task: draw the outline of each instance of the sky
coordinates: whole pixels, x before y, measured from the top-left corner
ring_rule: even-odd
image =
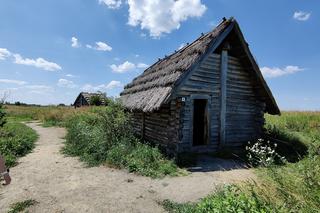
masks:
[[[11,102],[17,101],[36,104],[71,104],[81,91],[101,91],[115,97],[119,95],[125,85],[159,59],[170,54],[187,43],[193,41],[203,33],[210,31],[225,17],[235,17],[264,76],[281,110],[320,110],[320,0],[314,0],[259,0],[109,0],[30,0],[26,1],[16,0],[0,0],[0,95],[5,96]]]

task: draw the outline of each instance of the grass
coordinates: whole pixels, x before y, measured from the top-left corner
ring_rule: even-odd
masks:
[[[283,166],[274,165],[267,168],[257,168],[255,170],[259,178],[259,182],[255,184],[249,183],[239,186],[233,186],[230,188],[223,188],[196,203],[183,203],[181,204],[166,200],[161,203],[167,212],[311,212],[319,212],[320,194],[320,112],[283,112],[281,116],[276,116],[266,115],[266,124],[265,126],[267,138],[274,140],[278,143],[277,152],[286,157],[289,162]]]
[[[181,204],[173,202],[168,200],[164,200],[161,204],[166,211],[174,213],[205,213],[212,212],[217,213],[224,212],[228,213],[239,212],[277,212],[277,210],[273,207],[271,203],[267,201],[260,198],[252,188],[242,189],[235,185],[226,185],[213,194],[206,197],[202,199],[197,203],[187,203]]]
[[[11,167],[16,165],[17,158],[25,155],[29,153],[34,147],[34,142],[37,140],[38,136],[34,130],[28,127],[24,124],[10,121],[4,125],[4,127],[0,129],[0,153],[4,155],[7,167]]]
[[[108,107],[98,108],[93,112],[89,112],[75,115],[69,119],[66,126],[68,130],[65,146],[63,152],[72,156],[79,156],[81,160],[86,162],[90,166],[105,164],[118,168],[124,168],[131,172],[155,178],[167,175],[178,175],[180,171],[173,161],[167,160],[157,147],[152,147],[151,145],[140,142],[133,134],[129,122],[129,116],[119,104],[111,102]]]
[[[44,127],[57,126],[64,126],[68,119],[75,114],[81,113],[96,109],[93,107],[84,107],[76,109],[72,107],[62,106],[27,106],[5,105],[5,109],[9,120],[15,121],[19,122],[24,121],[38,120],[42,122]]]
[[[10,211],[9,209],[8,213],[17,213],[21,212],[25,210],[31,206],[32,206],[38,203],[36,200],[32,199],[28,199],[20,202],[17,202],[13,204],[10,207]]]

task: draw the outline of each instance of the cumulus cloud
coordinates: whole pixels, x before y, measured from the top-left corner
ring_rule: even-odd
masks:
[[[32,66],[43,69],[49,71],[55,71],[63,69],[61,67],[61,66],[53,62],[50,62],[40,57],[36,59],[23,58],[20,54],[16,54],[12,53],[8,50],[5,48],[0,48],[0,60],[4,60],[9,57],[13,58],[13,62],[17,64]]]
[[[132,26],[139,26],[143,29],[149,30],[151,37],[158,37],[165,33],[169,33],[175,29],[179,29],[181,22],[185,21],[189,18],[194,17],[201,17],[207,9],[205,5],[201,3],[201,0],[141,0],[128,0],[129,10],[129,15],[128,24]]]
[[[123,63],[118,65],[114,64],[113,64],[109,67],[111,68],[113,72],[120,73],[125,73],[131,71],[135,69],[144,69],[150,66],[144,63],[139,63],[135,64],[131,62],[127,61],[126,61]]]
[[[19,85],[23,85],[27,84],[27,82],[18,80],[4,79],[0,79],[0,83],[13,84]]]
[[[300,71],[303,71],[304,69],[297,66],[292,66],[290,65],[283,68],[275,67],[272,68],[268,67],[264,67],[260,68],[261,71],[263,75],[267,78],[273,78],[282,76],[287,75],[293,74]]]
[[[11,52],[5,48],[0,48],[0,60],[4,60],[11,55]]]
[[[117,9],[121,6],[122,2],[121,0],[99,0],[99,3],[102,4],[106,5],[108,8],[113,9]]]
[[[106,86],[106,89],[110,89],[119,88],[123,87],[123,84],[119,81],[111,80],[113,81],[109,82]]]
[[[96,45],[96,50],[105,51],[111,51],[112,49],[112,47],[107,44],[103,42],[96,42],[97,47]]]
[[[92,92],[102,91],[107,90],[111,90],[117,88],[122,88],[123,86],[123,84],[119,81],[113,80],[108,83],[106,84],[95,85],[97,86],[90,84],[85,84],[82,88],[83,91]]]
[[[138,63],[137,66],[137,68],[141,68],[144,69],[150,66],[144,63]]]
[[[67,88],[76,88],[77,86],[77,85],[73,83],[75,82],[65,79],[59,79],[57,85],[57,86]]]
[[[73,48],[77,48],[81,47],[81,45],[76,37],[72,37],[71,40],[71,45]]]
[[[122,64],[118,65],[113,64],[109,67],[111,68],[113,72],[120,73],[124,73],[132,70],[136,68],[136,65],[128,61],[126,61]]]
[[[93,46],[88,44],[85,46],[90,49],[94,49],[100,51],[111,51],[112,49],[112,47],[107,44],[103,42],[100,41],[95,43],[97,45]]]
[[[42,58],[32,59],[26,58],[22,58],[22,56],[18,54],[14,54],[15,61],[14,62],[14,63],[24,65],[32,66],[43,69],[49,71],[55,71],[63,69],[61,67],[61,66],[53,62],[50,62]]]
[[[293,18],[299,21],[306,21],[310,18],[311,14],[312,13],[301,11],[297,11],[295,12],[294,13]]]

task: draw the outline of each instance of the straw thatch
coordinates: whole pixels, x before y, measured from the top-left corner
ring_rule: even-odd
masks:
[[[148,112],[159,109],[162,104],[171,93],[175,83],[190,66],[197,61],[200,56],[205,53],[211,41],[219,35],[231,22],[229,21],[225,21],[212,31],[206,34],[201,36],[192,43],[169,56],[157,62],[146,70],[139,76],[132,81],[132,82],[125,86],[124,90],[121,94],[121,100],[126,107],[131,110],[141,110],[145,112]]]
[[[125,86],[124,91],[120,94],[122,102],[127,109],[134,111],[151,112],[160,108],[168,99],[174,90],[175,87],[181,78],[192,69],[192,65],[198,62],[204,54],[206,54],[209,48],[229,26],[233,23],[238,27],[236,20],[233,17],[227,20],[225,18],[214,30],[206,34],[203,34],[193,42],[169,56],[157,62],[144,71],[141,75],[137,77],[130,83]],[[267,111],[272,112],[272,114],[277,114],[280,112],[276,103],[258,67],[255,73],[259,76],[260,82],[266,92],[267,100]]]
[[[105,93],[93,93],[85,92],[81,92],[77,97],[74,103],[75,107],[77,105],[90,105],[90,102],[91,98],[96,96],[100,97],[101,103],[103,105],[105,105],[106,99],[107,98]],[[85,103],[78,103],[80,98],[81,98],[82,96],[85,101]]]

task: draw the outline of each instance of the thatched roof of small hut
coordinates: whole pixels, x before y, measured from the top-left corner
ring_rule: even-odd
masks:
[[[88,105],[90,105],[90,102],[91,98],[96,96],[100,97],[101,101],[102,101],[102,105],[106,104],[105,103],[105,99],[107,98],[105,93],[98,92],[96,93],[85,92],[81,92],[77,97],[74,103],[75,105],[77,101],[81,96],[86,100]]]
[[[170,55],[162,59],[160,59],[132,81],[124,87],[124,91],[120,94],[122,102],[126,108],[133,111],[136,110],[147,112],[151,112],[160,108],[169,98],[172,92],[179,82],[180,79],[188,72],[192,69],[192,65],[199,61],[202,55],[209,53],[208,52],[209,47],[219,40],[219,36],[229,27],[237,25],[236,21],[233,17],[227,20],[225,18],[217,27],[207,34],[203,34],[196,40]],[[268,110],[275,112],[271,114],[278,114],[279,110],[273,97],[268,87],[265,82],[264,83],[271,100],[270,102],[272,110]],[[263,79],[260,70],[258,71]]]

